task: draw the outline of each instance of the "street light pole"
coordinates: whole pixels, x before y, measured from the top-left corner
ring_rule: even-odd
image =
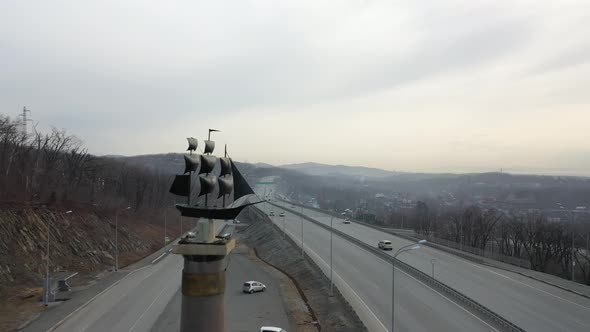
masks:
[[[575,259],[574,242],[574,232],[572,232],[572,246],[571,250],[572,268],[572,281],[575,281]]]
[[[395,331],[394,330],[394,306],[395,282],[395,261],[397,256],[402,253],[407,251],[419,249],[420,248],[420,244],[422,244],[426,242],[426,240],[421,240],[416,243],[413,243],[402,247],[396,252],[392,258],[392,298],[391,321],[391,332]]]
[[[303,244],[304,246],[303,239],[303,206],[301,206],[301,253],[302,259],[304,256],[304,251]]]
[[[164,245],[165,247],[167,243],[166,238],[167,219],[167,208],[165,208],[164,215]]]
[[[333,215],[331,218],[330,225],[330,295],[333,296],[333,247],[333,217],[334,219]]]
[[[286,232],[285,225],[286,227],[285,220],[285,215],[283,211],[283,238],[284,240],[286,236]]]
[[[432,271],[432,278],[434,278],[434,266],[436,261],[435,259],[431,259]]]
[[[46,269],[45,288],[44,305],[47,306],[49,301],[50,286],[49,265],[50,240],[50,229],[49,220],[48,218],[47,225],[47,242],[46,263]],[[72,210],[69,210],[65,212],[65,214],[69,214],[73,212]]]
[[[574,281],[575,277],[575,259],[574,242],[574,238],[575,234],[573,230],[572,231],[572,241],[571,254],[572,274],[571,280]],[[575,215],[573,211],[571,212],[572,216],[572,228],[575,227]]]
[[[118,245],[118,215],[120,211],[118,209],[115,214],[115,221],[116,225],[115,236],[115,272],[119,271],[118,270],[118,258],[119,254]],[[129,205],[128,207],[122,210],[123,211],[131,209],[131,208]]]

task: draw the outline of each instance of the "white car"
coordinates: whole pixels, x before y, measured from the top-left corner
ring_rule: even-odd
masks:
[[[282,212],[278,215],[281,217],[285,217],[285,213],[283,212]]]
[[[269,215],[272,216],[274,216],[274,212],[272,210]]]
[[[378,248],[382,249],[383,250],[393,250],[391,241],[387,240],[380,240],[378,244]]]
[[[351,222],[349,218],[348,217],[344,219],[343,223],[346,224],[350,224]]]
[[[245,293],[249,293],[251,294],[255,292],[264,292],[266,288],[266,287],[263,283],[256,281],[248,281],[243,284],[243,292]]]
[[[262,326],[259,332],[287,332],[283,329],[278,327],[265,326]]]

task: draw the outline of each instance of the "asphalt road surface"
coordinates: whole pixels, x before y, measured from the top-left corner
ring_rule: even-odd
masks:
[[[257,263],[250,260],[242,254],[231,254],[229,266],[226,273],[225,311],[226,315],[226,332],[245,332],[258,331],[261,326],[277,326],[289,331],[295,330],[290,327],[288,318],[284,309],[277,282],[262,269]],[[181,293],[179,289],[173,297],[152,328],[150,332],[160,332],[179,331],[180,326]],[[268,287],[265,292],[250,294],[243,293],[241,288],[244,281],[255,280],[263,283]]]
[[[590,331],[590,299],[572,293],[514,273],[477,264],[450,254],[425,246],[420,249],[401,254],[397,258],[430,275],[432,270],[431,260],[435,259],[435,278],[465,294],[528,331]],[[428,292],[425,287],[396,270],[396,325],[404,326],[406,330],[417,330],[429,327],[438,330],[472,330],[467,323],[477,323],[465,315],[461,316],[453,305]],[[334,242],[334,265],[336,270],[359,289],[359,294],[382,322],[386,322],[390,315],[382,310],[390,308],[390,299],[385,299],[391,291],[391,286],[385,286],[391,279],[391,265],[336,236]],[[353,236],[368,244],[376,246],[379,240],[388,239],[393,243],[392,255],[399,248],[412,242],[378,230],[354,223],[344,225],[342,219],[334,218],[334,228]],[[323,257],[329,257],[329,232],[308,221],[304,221],[304,243]],[[286,219],[287,230],[299,239],[301,230],[301,218],[287,212]],[[318,211],[296,207],[295,210],[323,223],[329,225],[331,217]],[[273,217],[275,222],[282,226],[282,217]],[[278,215],[280,209],[267,206]],[[278,203],[289,208],[290,204]],[[450,317],[448,311],[455,312]]]
[[[460,306],[428,286],[399,270],[395,270],[395,331],[496,331],[492,327]],[[364,306],[368,308],[377,321],[381,331],[390,330],[391,323],[391,300],[392,269],[391,265],[367,251],[363,250],[340,238],[334,237],[333,246],[333,268],[334,274],[343,279],[354,291]],[[307,252],[312,251],[320,257],[324,264],[328,264],[330,257],[330,232],[312,223],[304,221],[304,247]],[[301,219],[287,211],[284,224],[287,235],[292,237],[296,243],[300,243],[301,227]],[[282,229],[284,219],[278,215],[279,210],[274,207],[275,215],[272,220]],[[414,255],[411,251],[408,255]]]
[[[156,264],[144,267],[129,275],[66,320],[54,331],[83,331],[92,332],[115,331],[148,331],[163,311],[179,288],[181,281],[181,273],[183,266],[183,257],[176,255],[169,255]]]
[[[82,306],[63,321],[54,331],[64,332],[77,331],[95,332],[114,331],[179,331],[181,274],[183,266],[183,259],[180,255],[169,254],[155,264],[150,264],[135,270],[99,294],[85,306]],[[290,324],[281,299],[278,286],[272,278],[254,262],[241,254],[231,254],[226,277],[226,332],[256,331],[263,325],[279,326],[289,330]],[[241,288],[243,281],[256,280],[267,284],[267,291],[263,293],[241,294]],[[217,225],[218,232],[222,225]]]

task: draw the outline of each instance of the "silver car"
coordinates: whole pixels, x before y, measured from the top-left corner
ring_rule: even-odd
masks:
[[[387,240],[380,240],[378,244],[378,248],[382,249],[383,250],[393,250],[391,241]]]
[[[286,332],[285,330],[279,327],[266,326],[262,326],[260,329],[260,332]]]
[[[245,293],[249,293],[251,294],[255,292],[264,292],[266,288],[266,287],[263,283],[256,281],[248,281],[243,284],[243,292]]]

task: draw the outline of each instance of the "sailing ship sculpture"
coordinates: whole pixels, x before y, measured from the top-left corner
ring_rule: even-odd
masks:
[[[213,155],[215,147],[215,142],[211,140],[211,132],[219,130],[209,129],[208,139],[204,141],[205,146],[202,154],[192,153],[197,150],[198,142],[194,137],[187,138],[189,155],[184,155],[185,166],[184,173],[176,176],[170,189],[170,193],[187,198],[187,204],[176,204],[176,208],[180,211],[182,216],[186,217],[228,220],[234,219],[245,207],[262,202],[256,195],[227,153],[227,145],[223,157],[219,158]],[[199,184],[198,191],[192,189],[193,175],[197,175],[198,181],[193,181]],[[192,204],[191,199],[196,194],[196,202]]]
[[[203,154],[196,154],[198,143],[195,138],[187,138],[189,154],[184,155],[185,167],[183,174],[176,175],[169,192],[186,198],[186,203],[175,205],[183,217],[199,218],[195,236],[186,236],[173,247],[173,253],[184,257],[184,267],[182,273],[182,299],[180,332],[205,331],[224,331],[224,311],[225,273],[228,263],[228,256],[235,246],[235,238],[223,236],[219,238],[215,236],[215,219],[228,220],[235,219],[244,208],[263,201],[257,197],[227,153],[227,146],[223,158],[214,157],[215,142],[211,140],[211,132],[218,130],[209,129],[208,139],[204,141]]]

